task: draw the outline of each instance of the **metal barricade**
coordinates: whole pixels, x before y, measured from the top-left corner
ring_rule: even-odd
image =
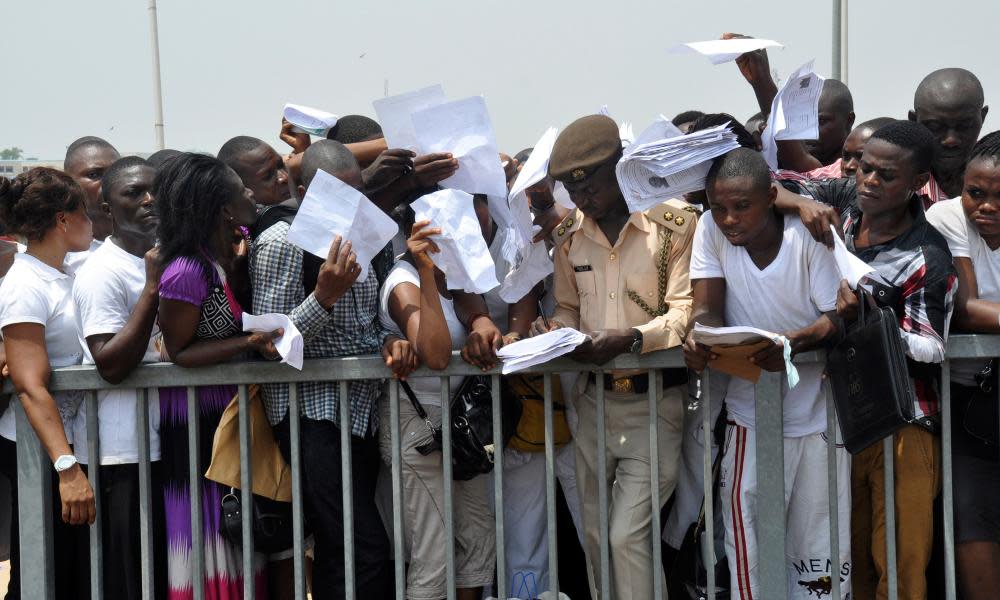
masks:
[[[148,421],[149,390],[164,387],[187,387],[189,480],[192,491],[201,489],[197,457],[200,440],[197,386],[226,384],[239,386],[243,548],[253,548],[250,437],[247,385],[265,383],[288,384],[292,486],[294,597],[306,598],[299,391],[296,382],[327,381],[340,386],[340,398],[348,398],[348,381],[387,378],[390,374],[378,356],[307,360],[301,372],[276,363],[247,362],[187,370],[170,364],[142,365],[117,387],[105,382],[92,366],[69,367],[52,372],[51,391],[83,390],[88,404],[87,434],[91,457],[100,457],[97,390],[116,388],[138,388],[137,407],[143,597],[153,598],[152,495],[150,452]],[[783,429],[781,386],[778,374],[764,374],[756,389],[759,581],[761,597],[777,600],[788,598],[785,546],[785,509]],[[11,402],[16,413],[22,595],[28,599],[54,598],[52,498],[52,468],[18,401]],[[545,488],[550,592],[558,599],[559,586],[552,375],[580,371],[581,365],[564,358],[531,369],[544,374]],[[623,355],[595,372],[599,382],[605,370],[632,369],[648,372],[650,384],[648,393],[650,472],[653,507],[660,507],[667,499],[660,497],[658,483],[661,466],[656,458],[660,443],[658,408],[661,397],[661,369],[684,366],[680,351],[676,349],[643,356]],[[399,389],[391,379],[387,389],[390,407],[388,427],[391,432],[391,468],[396,598],[405,598],[404,528]],[[942,465],[946,598],[955,599],[955,582],[951,448],[950,372],[947,360],[943,366],[942,407]],[[347,599],[356,599],[350,428],[340,426]],[[836,462],[836,417],[831,401],[827,411],[828,469],[830,514],[831,598],[840,597],[837,475]],[[448,599],[456,598],[456,576],[450,428],[443,427],[444,530]],[[701,386],[704,484],[707,540],[715,537],[712,479],[711,402],[721,401],[710,397],[707,372]],[[493,470],[496,542],[496,597],[507,598],[509,581],[505,566],[504,471],[500,459]],[[591,559],[599,574],[599,597],[612,598],[607,485],[598,487],[600,553]],[[202,494],[190,493],[194,598],[203,598],[205,570]],[[1000,336],[953,336],[948,345],[948,359],[1000,357]],[[448,376],[483,374],[478,368],[463,363],[456,353],[446,371],[419,370],[410,377],[440,377],[442,422],[450,422]],[[90,529],[91,599],[103,598],[101,507],[98,503],[98,520]],[[886,510],[889,598],[896,598],[896,524],[894,510]],[[607,448],[605,390],[600,384],[595,388],[596,422],[578,425],[595,428],[598,448]],[[890,437],[884,441],[886,506],[894,506],[893,443]],[[502,438],[500,371],[490,372],[493,396],[494,439]],[[652,510],[652,558],[657,571],[661,556],[659,510]],[[608,465],[603,451],[597,452],[597,481],[607,481]],[[341,401],[339,423],[351,423],[351,403]],[[716,585],[714,569],[707,568],[707,597],[714,598]],[[243,573],[254,573],[253,552],[243,553]],[[714,544],[705,545],[704,565],[715,565]],[[254,598],[254,576],[245,577],[244,598]],[[658,576],[653,576],[654,599],[667,595]],[[823,361],[821,353],[797,356],[796,363]],[[100,488],[99,469],[91,468],[88,475],[95,490]]]

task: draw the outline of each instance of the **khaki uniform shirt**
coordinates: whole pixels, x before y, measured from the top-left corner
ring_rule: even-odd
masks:
[[[670,200],[649,210],[631,215],[613,246],[596,223],[577,210],[570,214],[553,233],[557,246],[555,251],[554,294],[556,304],[553,319],[585,333],[605,329],[637,329],[643,333],[642,354],[680,345],[686,332],[693,305],[689,268],[697,216],[694,208],[681,200]],[[666,257],[662,256],[665,244],[667,248]]]

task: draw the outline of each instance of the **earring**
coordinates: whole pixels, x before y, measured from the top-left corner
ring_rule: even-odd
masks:
[[[62,229],[64,233],[68,233],[68,230],[65,224],[64,226],[63,224]]]

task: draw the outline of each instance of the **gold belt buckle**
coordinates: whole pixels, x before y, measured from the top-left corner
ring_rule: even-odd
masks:
[[[624,377],[613,380],[613,391],[620,393],[630,393],[634,392],[634,387],[632,377]]]

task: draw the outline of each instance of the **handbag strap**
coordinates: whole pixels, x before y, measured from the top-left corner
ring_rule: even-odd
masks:
[[[428,418],[426,411],[422,406],[408,382],[404,380],[398,380],[398,383],[402,388],[409,399],[415,411],[417,412],[418,416],[426,421]]]

